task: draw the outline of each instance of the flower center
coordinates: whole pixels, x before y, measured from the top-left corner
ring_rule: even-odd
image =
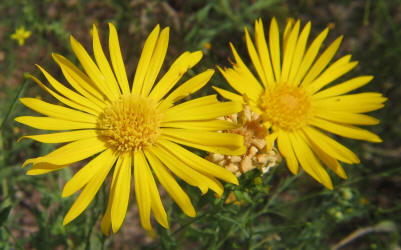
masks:
[[[133,95],[127,95],[119,97],[119,99],[106,108],[102,114],[99,117],[97,125],[99,136],[110,146],[121,152],[134,151],[141,150],[155,143],[160,134],[161,114],[157,108],[157,104],[151,99]]]
[[[273,127],[277,127],[280,129],[288,131],[294,130],[299,128],[306,124],[310,108],[310,100],[303,90],[297,87],[291,87],[285,84],[282,84],[267,90],[260,98],[259,103],[259,108],[261,108],[263,112],[262,119],[271,123]]]

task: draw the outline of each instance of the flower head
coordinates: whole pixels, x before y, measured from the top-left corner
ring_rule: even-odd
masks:
[[[165,74],[154,84],[167,52],[169,36],[169,27],[162,30],[157,25],[147,39],[140,57],[132,86],[129,85],[115,27],[110,23],[109,46],[111,65],[104,54],[96,26],[93,27],[93,47],[95,62],[89,55],[80,43],[71,37],[72,49],[83,67],[84,73],[61,55],[53,54],[53,58],[59,66],[71,87],[63,85],[42,68],[38,66],[54,90],[48,87],[32,75],[33,80],[65,106],[51,104],[35,98],[20,98],[21,102],[28,107],[46,116],[43,117],[25,116],[17,117],[16,121],[37,129],[63,131],[54,133],[23,136],[44,143],[67,143],[49,154],[28,160],[22,165],[33,164],[27,174],[36,175],[61,169],[71,164],[94,156],[64,186],[62,196],[66,197],[82,190],[65,217],[64,224],[69,223],[85,210],[114,166],[107,209],[101,223],[101,229],[107,235],[111,229],[116,233],[123,222],[127,210],[132,177],[142,226],[151,231],[150,216],[152,210],[157,221],[163,226],[168,228],[167,216],[160,198],[154,175],[187,216],[195,216],[195,211],[188,196],[177,183],[173,174],[191,185],[198,187],[203,194],[210,189],[220,196],[224,190],[217,178],[236,184],[237,180],[233,174],[223,168],[204,159],[184,148],[179,144],[211,152],[229,154],[242,154],[245,150],[242,137],[235,134],[221,133],[217,131],[234,128],[233,123],[215,119],[242,110],[241,104],[234,102],[219,102],[215,95],[205,96],[175,105],[174,104],[204,86],[213,74],[214,70],[208,70],[191,78],[178,87],[172,90],[184,73],[198,63],[202,56],[201,52],[186,52],[179,56]]]
[[[24,44],[26,39],[30,37],[31,33],[31,31],[26,31],[24,26],[23,26],[19,28],[11,35],[11,39],[18,41],[19,46],[25,45]]]
[[[248,105],[244,105],[243,110],[237,114],[228,115],[221,119],[223,119],[232,122],[237,126],[236,128],[227,130],[228,133],[235,133],[244,136],[244,144],[247,149],[245,154],[240,156],[224,155],[216,153],[210,153],[207,159],[218,164],[219,165],[224,167],[233,173],[238,177],[243,174],[256,168],[257,168],[264,174],[268,172],[273,167],[278,165],[281,161],[281,157],[275,147],[266,148],[266,143],[265,138],[268,134],[268,131],[264,125],[260,115],[252,111]]]
[[[280,43],[279,29],[276,20],[272,18],[267,44],[261,19],[255,22],[255,46],[247,30],[244,31],[248,50],[257,78],[249,69],[242,60],[232,44],[230,44],[235,60],[232,68],[219,69],[228,82],[240,95],[216,88],[220,94],[230,100],[248,103],[253,111],[261,116],[265,126],[270,132],[265,139],[270,148],[276,140],[280,152],[286,160],[288,167],[295,175],[298,171],[299,165],[310,175],[328,188],[332,189],[331,179],[323,167],[324,164],[342,178],[346,178],[345,172],[338,161],[351,164],[360,162],[358,157],[347,148],[323,132],[325,131],[345,137],[373,142],[382,142],[377,135],[354,125],[371,125],[378,124],[378,120],[363,113],[382,108],[386,98],[379,93],[372,92],[355,94],[348,93],[368,83],[374,77],[370,76],[356,77],[333,86],[328,85],[348,72],[356,66],[357,62],[351,60],[351,55],[344,56],[330,64],[341,42],[342,36],[333,41],[318,57],[317,55],[328,33],[328,27],[322,32],[307,46],[311,25],[309,21],[301,31],[300,21],[288,20]]]

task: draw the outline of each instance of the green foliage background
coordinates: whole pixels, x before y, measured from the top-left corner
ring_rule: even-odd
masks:
[[[400,249],[401,197],[401,0],[297,0],[218,0],[214,1],[182,0],[167,1],[69,0],[3,0],[0,4],[0,211],[0,249],[191,249],[325,249],[343,246],[343,249]],[[66,227],[62,226],[63,217],[75,198],[61,199],[62,186],[80,166],[73,167],[42,176],[26,176],[21,164],[25,159],[45,154],[53,149],[54,145],[46,145],[27,140],[17,141],[20,136],[36,132],[12,121],[17,115],[32,114],[17,101],[19,96],[40,96],[44,99],[50,98],[30,80],[24,79],[24,71],[39,76],[35,63],[42,65],[58,79],[63,79],[51,57],[51,52],[57,52],[77,63],[69,45],[69,34],[74,35],[91,52],[91,37],[89,31],[93,23],[98,24],[105,44],[108,32],[107,23],[112,22],[117,26],[128,73],[131,79],[145,38],[156,24],[171,27],[170,44],[165,66],[185,50],[203,50],[205,56],[189,75],[220,65],[226,66],[230,57],[229,41],[234,43],[245,60],[249,62],[242,31],[246,27],[253,33],[253,21],[261,16],[267,28],[272,16],[276,16],[282,28],[287,17],[300,18],[303,24],[312,20],[312,37],[329,24],[333,27],[327,41],[332,41],[341,34],[345,36],[337,57],[350,52],[360,65],[346,77],[364,74],[374,75],[375,79],[363,90],[380,92],[389,98],[385,108],[375,113],[382,123],[370,129],[382,136],[383,144],[375,144],[341,139],[361,157],[361,164],[345,167],[349,177],[346,181],[333,176],[335,187],[333,191],[326,190],[304,173],[293,177],[283,163],[272,171],[262,176],[257,170],[248,173],[240,178],[241,186],[226,185],[226,191],[222,198],[215,198],[211,193],[201,196],[198,190],[183,184],[198,211],[197,217],[189,218],[182,214],[167,195],[163,194],[163,201],[169,216],[171,229],[165,230],[157,225],[154,235],[147,234],[141,229],[133,195],[123,227],[117,235],[106,237],[99,231],[99,219],[105,208],[107,185],[103,187],[90,206],[81,216]],[[9,36],[22,25],[33,33],[21,47]],[[217,72],[210,84],[229,88]],[[213,92],[209,86],[201,90],[201,95]],[[231,192],[238,202],[229,202]],[[353,240],[342,246],[346,237]]]

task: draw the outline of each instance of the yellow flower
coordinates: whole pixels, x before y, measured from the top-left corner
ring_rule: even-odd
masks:
[[[317,57],[318,52],[328,33],[328,27],[322,32],[306,47],[311,27],[310,21],[300,31],[300,21],[294,22],[290,18],[283,33],[282,45],[280,45],[279,29],[276,21],[273,17],[270,27],[268,45],[264,33],[263,25],[261,20],[255,21],[255,33],[256,49],[246,29],[245,35],[248,51],[258,77],[257,79],[241,59],[232,44],[230,44],[235,60],[232,68],[219,69],[228,82],[241,96],[215,87],[220,94],[228,99],[240,102],[248,102],[254,112],[260,114],[266,127],[270,130],[270,134],[265,138],[270,148],[276,140],[279,151],[286,160],[288,167],[292,173],[297,174],[299,165],[310,175],[329,189],[333,187],[329,176],[322,166],[324,164],[342,178],[346,178],[345,172],[338,161],[351,164],[360,162],[358,157],[344,146],[325,134],[324,131],[345,137],[373,142],[382,142],[377,135],[354,125],[370,125],[379,124],[378,120],[363,113],[382,108],[386,99],[379,93],[372,92],[355,94],[348,93],[368,83],[374,77],[370,76],[356,77],[333,86],[328,85],[345,74],[356,66],[358,62],[350,61],[351,55],[346,55],[329,65],[343,38],[338,38],[332,43]]]
[[[240,111],[242,107],[238,102],[218,102],[216,95],[205,96],[175,105],[174,104],[204,86],[213,74],[214,70],[208,70],[191,78],[175,89],[171,91],[186,71],[198,63],[203,55],[200,51],[192,53],[186,52],[179,56],[160,80],[154,84],[165,57],[169,39],[169,27],[162,30],[157,25],[145,42],[132,85],[130,89],[115,27],[110,23],[109,48],[111,61],[110,65],[103,51],[96,26],[93,26],[93,47],[95,62],[88,54],[82,45],[71,36],[71,46],[86,73],[81,71],[62,55],[53,54],[53,58],[60,67],[71,88],[64,86],[42,68],[38,66],[54,90],[47,87],[35,77],[30,76],[39,85],[58,100],[71,108],[52,104],[33,98],[20,98],[21,102],[28,107],[46,116],[42,117],[26,116],[17,117],[16,121],[38,129],[67,132],[23,136],[44,143],[68,143],[44,156],[27,160],[23,165],[34,164],[27,173],[33,175],[42,174],[64,168],[71,164],[96,155],[69,180],[64,187],[62,196],[67,197],[83,189],[64,218],[64,225],[69,223],[85,210],[114,166],[114,171],[111,183],[108,205],[101,223],[101,230],[108,235],[111,226],[114,233],[118,231],[125,217],[129,199],[131,178],[133,173],[135,192],[142,226],[147,230],[151,230],[150,215],[152,211],[157,221],[163,226],[168,228],[167,216],[160,198],[154,175],[184,213],[191,217],[195,216],[195,211],[188,196],[179,186],[172,173],[184,181],[199,188],[202,193],[206,193],[209,188],[219,195],[223,193],[223,186],[216,178],[238,185],[236,177],[227,170],[192,153],[178,144],[212,152],[228,154],[244,154],[243,138],[238,135],[216,132],[234,127],[232,123],[215,119],[219,117]]]
[[[11,39],[18,41],[19,46],[25,45],[24,44],[26,39],[30,37],[31,33],[31,31],[26,31],[24,26],[23,26],[19,28],[11,35]]]

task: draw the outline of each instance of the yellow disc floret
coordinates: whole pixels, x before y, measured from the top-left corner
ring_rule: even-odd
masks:
[[[99,117],[98,122],[98,131],[100,138],[118,151],[123,152],[140,150],[154,144],[159,136],[160,132],[161,114],[157,107],[157,103],[151,99],[135,95],[126,95],[121,97],[116,101],[107,107]]]
[[[299,128],[306,124],[310,111],[310,99],[303,90],[297,87],[292,87],[285,84],[280,84],[276,86],[268,89],[267,88],[264,94],[260,97],[259,104],[259,108],[263,110],[262,118],[266,121],[271,123],[272,126],[286,131],[291,131]]]

